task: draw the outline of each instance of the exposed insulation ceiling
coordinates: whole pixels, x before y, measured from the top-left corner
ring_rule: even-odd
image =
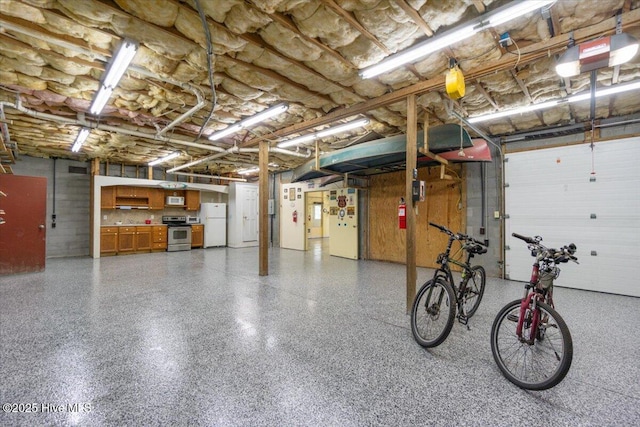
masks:
[[[564,97],[590,89],[589,72],[563,80],[553,70],[558,56],[566,50],[571,35],[577,43],[616,33],[616,16],[620,17],[619,29],[640,39],[640,0],[559,0],[543,13],[539,10],[476,35],[410,64],[370,79],[362,79],[357,72],[415,44],[488,13],[509,2],[488,0],[199,0],[103,0],[0,0],[0,96],[4,141],[16,156],[62,157],[142,166],[177,150],[181,155],[160,167],[167,168],[194,163],[183,172],[233,174],[239,168],[257,163],[257,144],[266,140],[272,148],[279,141],[366,116],[371,122],[365,127],[322,139],[318,149],[328,151],[377,137],[391,136],[406,131],[406,95],[416,94],[421,122],[427,111],[430,125],[459,121],[450,112],[470,117]],[[592,116],[589,100],[477,124],[487,135],[496,136],[580,123],[590,130]],[[127,72],[99,118],[87,112],[109,58],[125,36],[141,45]],[[619,118],[640,112],[637,91],[597,99],[594,120]],[[289,103],[288,112],[213,143],[206,136],[281,102]],[[640,54],[629,63],[597,71],[598,87],[640,80]],[[273,150],[269,156],[273,170],[289,170],[304,162],[316,147],[312,142],[297,149]],[[444,78],[451,57],[457,60],[466,77],[467,95],[452,103],[445,93]],[[78,154],[70,150],[81,126],[93,128],[88,139]],[[514,43],[503,48],[497,40],[506,31]],[[210,45],[197,7],[201,6],[210,34]],[[211,51],[212,76],[208,70],[207,51]]]

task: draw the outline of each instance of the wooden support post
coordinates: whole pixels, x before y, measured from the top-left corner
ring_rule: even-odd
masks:
[[[416,99],[416,95],[409,95],[407,98],[407,127],[406,150],[406,193],[405,197],[406,205],[406,309],[408,314],[410,312],[416,292],[417,273],[416,264],[416,222],[415,205],[412,198],[412,185],[414,178],[413,174],[417,166],[417,122]]]
[[[259,276],[268,276],[268,189],[268,182],[269,172],[268,168],[269,158],[269,143],[261,140],[259,148],[259,224]]]
[[[148,166],[147,175],[147,179],[149,180],[153,180],[153,168],[152,166]]]

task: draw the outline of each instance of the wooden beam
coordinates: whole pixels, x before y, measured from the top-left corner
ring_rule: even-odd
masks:
[[[268,226],[268,180],[269,172],[268,168],[269,158],[269,143],[266,141],[261,141],[259,149],[259,236],[259,276],[268,276],[268,235],[269,231]]]
[[[413,174],[417,166],[417,117],[416,96],[412,94],[407,97],[407,128],[406,151],[405,192],[406,216],[406,312],[410,312],[416,293],[417,270],[416,267],[416,220],[415,205],[412,200],[412,196],[413,190],[412,186],[414,178]]]
[[[434,34],[434,32],[418,12],[417,10],[416,10],[404,0],[395,0],[395,2],[413,21],[427,36],[432,37]]]
[[[344,19],[353,27],[359,31],[362,35],[373,43],[381,49],[385,54],[389,55],[393,53],[383,44],[370,32],[364,27],[359,23],[352,13],[345,10],[341,7],[333,0],[321,0],[328,8],[332,10],[338,15]]]
[[[484,4],[481,0],[472,0],[473,3],[479,13],[484,13],[486,9],[485,5]]]

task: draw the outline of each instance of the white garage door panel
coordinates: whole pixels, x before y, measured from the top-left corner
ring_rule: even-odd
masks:
[[[511,237],[512,232],[529,236],[542,235],[546,246],[557,247],[573,242],[577,245],[580,265],[570,263],[563,266],[558,285],[568,287],[640,296],[640,284],[635,283],[640,271],[637,252],[640,247],[640,137],[622,140],[596,143],[593,160],[590,145],[572,146],[509,154],[505,169],[505,179],[509,186],[505,189],[506,223],[506,253],[505,266],[508,277],[517,280],[529,280],[532,259],[523,241]],[[590,182],[592,161],[595,160],[595,182]]]

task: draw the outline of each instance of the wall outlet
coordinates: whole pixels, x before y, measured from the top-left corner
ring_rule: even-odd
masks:
[[[498,211],[494,211],[494,219],[499,219],[500,217],[500,212]]]
[[[104,215],[103,218],[103,220],[107,220],[107,215]]]
[[[154,219],[154,215],[150,215],[150,219]]]

